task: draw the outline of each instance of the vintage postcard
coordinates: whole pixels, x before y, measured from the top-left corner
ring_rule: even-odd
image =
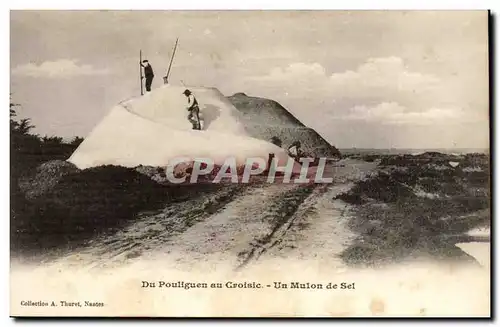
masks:
[[[10,277],[10,316],[188,317],[490,317],[490,230],[491,212],[489,114],[489,11],[213,11],[15,10],[10,12],[10,152],[11,158]]]

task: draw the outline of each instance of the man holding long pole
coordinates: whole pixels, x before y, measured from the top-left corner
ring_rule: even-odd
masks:
[[[187,110],[189,113],[187,119],[192,123],[193,129],[197,130],[201,130],[202,128],[202,122],[200,118],[200,109],[197,100],[189,89],[187,89],[182,93],[187,97],[188,101]]]
[[[148,60],[144,60],[140,63],[144,70],[144,76],[146,80],[145,83],[146,91],[150,93],[151,89],[152,82],[154,78],[154,73],[152,67],[149,63]]]
[[[141,96],[144,95],[143,86],[143,80],[144,78],[142,68],[142,64],[141,66],[142,60],[142,50],[140,50],[139,58],[140,70],[140,86]]]

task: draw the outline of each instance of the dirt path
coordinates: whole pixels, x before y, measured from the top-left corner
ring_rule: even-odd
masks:
[[[332,200],[333,197],[341,192],[349,189],[349,185],[344,184],[326,189],[319,189],[315,190],[315,194],[303,204],[299,210],[295,213],[294,218],[275,240],[273,246],[269,248],[262,254],[263,258],[270,257],[279,257],[284,259],[291,257],[301,260],[317,260],[319,266],[328,260],[329,265],[342,266],[341,260],[337,258],[337,254],[343,250],[355,236],[345,225],[348,219],[346,205],[338,200]]]
[[[454,269],[422,263],[380,270],[370,269],[362,271],[346,270],[338,255],[349,245],[355,236],[345,227],[349,217],[346,203],[332,198],[375,169],[374,163],[347,161],[343,167],[337,167],[333,184],[308,187],[301,185],[234,186],[177,204],[156,212],[145,212],[133,223],[116,234],[96,239],[88,246],[47,265],[20,269],[13,275],[19,301],[28,298],[60,298],[61,293],[70,299],[96,299],[108,304],[113,315],[154,316],[246,316],[354,316],[379,314],[414,315],[465,315],[488,314],[489,294],[489,270]],[[180,281],[195,282],[257,281],[271,284],[275,281],[341,281],[356,282],[356,292],[320,292],[305,290],[287,292],[269,287],[260,291],[253,289],[222,289],[142,288],[143,281],[160,281],[176,283]],[[97,308],[88,315],[99,315],[101,308]],[[471,285],[464,296],[463,284]],[[81,315],[81,309],[75,308],[74,315]]]
[[[247,192],[247,187],[239,185],[229,185],[218,192],[205,194],[186,201],[171,204],[162,210],[140,213],[136,221],[117,232],[109,235],[103,235],[88,242],[86,247],[71,251],[58,259],[53,263],[79,267],[84,265],[88,269],[110,268],[124,265],[165,244],[170,238],[183,233],[192,226],[219,211],[224,210],[224,206],[242,193]],[[52,261],[50,257],[46,261]]]
[[[332,201],[334,195],[349,188],[351,181],[357,180],[376,167],[372,163],[353,163],[342,167],[337,167],[333,184],[323,184],[307,186],[299,185],[270,185],[266,187],[252,190],[228,204],[224,210],[195,225],[184,233],[172,238],[162,247],[149,256],[151,262],[158,260],[169,260],[177,265],[176,269],[185,269],[189,270],[195,266],[205,269],[215,269],[218,262],[236,269],[242,269],[263,257],[293,257],[298,259],[311,258],[318,256],[330,261],[344,248],[353,236],[345,227],[343,213],[345,206],[339,201]]]
[[[273,224],[272,219],[274,211],[271,204],[277,200],[281,194],[293,192],[299,188],[297,185],[270,185],[263,188],[253,190],[231,202],[223,211],[210,217],[206,220],[197,224],[183,233],[172,238],[154,253],[151,259],[161,260],[166,259],[172,261],[185,268],[189,268],[193,265],[211,265],[215,262],[222,262],[237,265],[243,252],[255,242],[271,232]]]
[[[261,257],[292,257],[298,259],[310,259],[335,260],[336,256],[350,241],[353,235],[345,228],[344,203],[332,200],[335,195],[349,188],[352,181],[359,179],[376,167],[373,163],[349,161],[339,163],[334,169],[334,183],[310,185],[294,184],[267,184],[259,186],[230,185],[213,194],[208,194],[183,202],[170,205],[165,209],[154,212],[143,212],[134,223],[111,235],[102,236],[91,241],[87,247],[72,252],[60,258],[54,263],[89,269],[114,268],[143,260],[151,261],[162,260],[174,262],[178,269],[191,269],[194,265],[214,267],[219,263],[228,264],[235,269],[242,269],[256,261]]]

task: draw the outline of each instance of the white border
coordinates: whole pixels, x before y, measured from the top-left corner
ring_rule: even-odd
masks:
[[[306,1],[282,0],[266,1],[262,0],[256,1],[226,1],[216,0],[208,1],[194,0],[170,1],[154,1],[150,0],[138,1],[127,0],[117,1],[103,1],[93,0],[76,2],[72,1],[48,0],[43,2],[31,0],[14,1],[9,9],[126,9],[142,10],[149,9],[169,9],[173,10],[200,9],[215,9],[264,10],[307,9],[324,10],[328,9],[333,10],[372,10],[376,9],[385,10],[390,9],[390,10],[413,9],[423,10],[427,9],[432,10],[481,10],[493,8],[496,1],[446,0],[415,0],[395,1],[381,0],[377,1],[369,0],[331,1],[326,1],[310,0]]]
[[[0,29],[3,42],[2,63],[3,72],[1,80],[5,107],[4,118],[0,126],[5,129],[0,139],[1,153],[9,154],[9,140],[7,116],[7,109],[10,69],[9,60],[10,56],[9,27],[10,21],[9,10],[44,9],[118,9],[127,10],[166,9],[177,10],[186,9],[190,10],[197,9],[222,9],[243,10],[247,9],[256,10],[268,9],[277,10],[292,9],[319,10],[323,9],[350,10],[413,10],[479,10],[490,9],[495,13],[500,12],[498,0],[439,0],[411,0],[399,1],[381,0],[375,1],[371,0],[329,1],[310,0],[306,1],[282,0],[238,1],[218,0],[204,1],[200,0],[164,1],[137,0],[133,1],[128,0],[116,1],[90,0],[77,2],[73,1],[52,0],[40,1],[19,1],[2,1],[6,8],[1,12],[2,24]],[[8,156],[3,156],[2,166],[0,172],[4,178],[1,187],[1,211],[4,215],[1,220],[4,244],[1,248],[2,278],[4,285],[0,302],[2,310],[2,324],[12,325],[14,321],[8,317],[9,313],[9,287],[8,283],[9,273],[9,240],[9,232],[8,223],[10,214],[9,203],[9,169]],[[365,324],[368,321],[342,321],[332,320],[334,324],[359,323]],[[93,321],[92,324],[96,326],[117,322],[106,321],[100,322]],[[82,324],[86,322],[64,321],[58,322],[64,324]],[[149,321],[141,322],[128,322],[133,325],[141,325]],[[53,325],[53,321],[40,321],[47,325]],[[498,44],[498,33],[495,34],[494,44]],[[494,202],[498,203],[498,197],[495,192]],[[495,234],[500,223],[496,222]],[[180,322],[163,322],[170,324],[177,324]],[[498,314],[498,300],[495,310]],[[421,320],[417,322],[436,323]],[[494,91],[498,91],[498,82]],[[253,321],[262,324],[269,323]],[[496,253],[495,260],[499,259]],[[499,123],[497,118],[494,123]],[[497,162],[495,157],[492,162]]]

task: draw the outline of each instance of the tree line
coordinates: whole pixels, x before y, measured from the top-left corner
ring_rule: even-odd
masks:
[[[21,106],[11,101],[10,104],[10,159],[11,177],[18,177],[28,172],[44,162],[52,160],[66,160],[84,139],[80,137],[75,137],[69,141],[65,141],[62,137],[56,136],[41,136],[32,132],[35,127],[32,123],[30,118],[17,119],[17,109]]]

